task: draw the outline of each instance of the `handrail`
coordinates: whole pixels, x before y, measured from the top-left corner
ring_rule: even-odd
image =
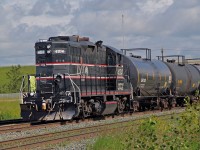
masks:
[[[74,92],[74,103],[78,102],[77,101],[76,96],[76,91],[75,87],[78,89],[79,93],[79,101],[80,99],[80,92],[81,92],[79,87],[71,78],[70,74],[69,73],[65,73],[69,78],[73,88]],[[65,80],[65,79],[64,78],[64,80]],[[74,85],[75,85],[75,86],[74,87]]]

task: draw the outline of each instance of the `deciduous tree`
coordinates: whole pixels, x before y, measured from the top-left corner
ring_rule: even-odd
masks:
[[[9,81],[7,86],[9,91],[9,92],[16,93],[14,92],[19,92],[21,84],[22,75],[21,70],[21,66],[19,65],[15,66],[12,66],[10,70],[6,73],[7,77],[7,78]]]

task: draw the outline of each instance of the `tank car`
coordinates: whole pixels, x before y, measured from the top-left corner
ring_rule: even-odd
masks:
[[[174,58],[172,59],[167,59],[167,61],[165,61],[165,63],[169,68],[172,74],[172,83],[170,88],[171,90],[173,95],[176,96],[177,104],[179,105],[183,105],[184,99],[186,95],[190,95],[190,96],[192,100],[192,96],[196,89],[198,89],[200,81],[200,73],[197,67],[191,64],[187,64],[185,61],[185,56],[179,55],[171,55],[169,56],[164,56],[164,58]]]
[[[143,110],[153,108],[159,106],[160,99],[167,100],[170,96],[170,88],[172,80],[172,75],[170,70],[166,64],[161,61],[157,60],[152,60],[150,56],[151,56],[151,50],[147,48],[139,48],[135,49],[125,49],[125,51],[129,51],[142,50],[146,51],[146,58],[142,58],[141,56],[136,56],[132,54],[130,55],[124,55],[124,63],[129,65],[129,70],[130,82],[133,88],[134,102],[135,106],[137,106],[137,110]]]
[[[158,91],[158,88],[160,88],[160,94],[164,95],[168,94],[168,95],[170,94],[166,92],[168,87],[170,87],[172,78],[171,73],[168,67],[163,62],[156,60],[149,61],[145,61],[140,59],[136,59],[129,57],[130,63],[130,71],[131,71],[130,75],[132,84],[134,85],[135,93],[136,96],[153,96],[157,95]],[[140,93],[136,93],[138,92],[136,90],[139,88],[140,89]]]
[[[123,63],[123,59],[120,53],[113,52],[113,48],[102,45],[102,40],[95,43],[89,41],[89,38],[76,36],[58,36],[56,37],[51,37],[47,40],[40,40],[35,43],[36,67],[36,75],[34,76],[29,75],[27,79],[23,79],[23,85],[21,91],[23,94],[27,82],[28,88],[28,92],[24,94],[22,102],[20,105],[21,109],[21,115],[24,120],[69,120],[75,118],[99,115],[113,114],[117,111],[120,112],[124,110],[129,99],[130,101],[131,91],[130,85],[125,78],[126,74],[122,73],[128,68],[124,68]]]
[[[193,65],[182,63],[175,63],[175,61],[169,61],[169,59],[166,63],[167,67],[168,66],[172,73],[173,79],[172,77],[173,81],[171,87],[173,89],[177,91],[173,91],[178,93],[178,95],[183,96],[187,94],[189,94],[194,91],[196,87],[198,87],[199,76],[199,72],[196,67],[193,66]],[[165,57],[167,57],[166,55]],[[180,57],[179,55],[178,57]]]

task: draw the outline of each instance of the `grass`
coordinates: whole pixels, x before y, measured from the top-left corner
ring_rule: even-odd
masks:
[[[20,107],[18,98],[5,98],[1,97],[0,100],[0,120],[3,120],[16,119],[20,118]],[[7,79],[6,73],[10,71],[11,70],[11,66],[6,66],[8,67],[0,67],[0,87],[3,87],[3,85],[7,85],[9,81],[9,79]],[[23,75],[31,74],[35,74],[36,70],[35,66],[21,66],[20,71],[22,74]],[[7,90],[5,93],[9,93]]]
[[[103,137],[99,139],[97,143],[93,148],[94,150],[98,150],[100,146],[102,148],[100,149],[109,150],[112,148],[113,149],[117,149],[115,150],[120,149],[118,150],[122,149],[122,146],[119,140],[117,139],[119,138],[110,137],[109,136],[105,137],[103,139]]]
[[[13,100],[1,100],[0,103],[0,120],[5,120],[16,119],[20,118],[20,104],[19,100],[15,100],[17,99]]]
[[[19,98],[17,97],[9,97],[11,98],[0,97],[0,102],[5,101],[3,102],[14,101],[19,101]]]
[[[122,138],[124,136],[117,134],[113,134],[112,132],[113,136],[109,136],[101,137],[99,138],[94,146],[89,147],[89,149],[98,150],[112,150],[110,149],[117,150],[122,150],[123,148]]]
[[[11,68],[11,66],[8,66],[4,67],[0,67],[0,86],[1,86],[8,83],[9,81],[7,78],[6,74]],[[21,66],[21,69],[20,70],[23,76],[24,75],[31,74],[35,74],[36,71],[35,66]]]

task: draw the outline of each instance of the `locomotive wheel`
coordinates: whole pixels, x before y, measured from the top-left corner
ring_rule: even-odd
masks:
[[[91,115],[89,114],[91,113],[90,110],[90,105],[89,107],[86,103],[83,107],[83,117],[85,118]]]
[[[91,112],[92,114],[92,109],[89,103],[88,102],[84,102],[82,99],[82,115],[83,119],[89,116],[90,116]]]
[[[122,113],[124,111],[125,107],[125,101],[119,100],[118,103],[118,108],[117,106],[118,113]]]

